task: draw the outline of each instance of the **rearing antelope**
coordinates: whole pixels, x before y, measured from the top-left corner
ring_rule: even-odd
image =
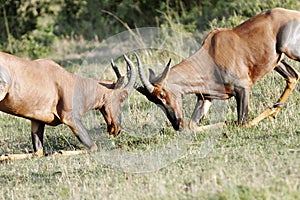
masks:
[[[139,59],[138,60],[138,69],[143,86],[137,89],[151,101],[162,106],[166,114],[174,129],[181,130],[184,126],[182,110],[182,95],[189,93],[196,94],[198,99],[190,121],[190,127],[194,127],[194,123],[199,124],[201,120],[206,114],[213,99],[219,99],[224,100],[234,96],[237,102],[238,122],[239,125],[253,125],[265,118],[269,116],[275,117],[280,110],[298,81],[299,77],[299,73],[284,60],[284,54],[295,61],[300,61],[300,12],[279,8],[275,8],[257,15],[238,26],[232,29],[217,29],[212,31],[207,37],[198,51],[190,57],[176,65],[170,69],[170,61],[160,77],[156,77],[151,70],[149,81],[146,77]],[[285,78],[287,84],[285,90],[273,107],[268,109],[248,123],[248,109],[249,93],[253,84],[274,69]]]

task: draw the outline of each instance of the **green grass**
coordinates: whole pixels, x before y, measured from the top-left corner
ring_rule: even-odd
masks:
[[[300,100],[299,86],[292,94],[287,102],[286,108],[281,111],[276,119],[267,119],[261,122],[256,126],[248,128],[241,128],[231,125],[226,128],[203,132],[175,132],[167,121],[163,113],[153,105],[149,103],[135,91],[124,108],[124,132],[117,138],[109,137],[106,133],[106,125],[101,115],[94,112],[85,116],[85,123],[92,137],[96,140],[100,150],[94,153],[69,157],[47,157],[16,161],[0,164],[0,199],[300,199],[300,192],[300,113],[299,106]],[[30,124],[28,120],[14,117],[0,113],[0,153],[24,153],[32,150],[30,135]],[[265,77],[254,86],[251,96],[251,105],[250,118],[254,117],[276,101],[285,86],[285,81],[279,75],[274,72]],[[62,125],[57,127],[46,127],[45,140],[45,148],[47,152],[61,149],[66,150],[79,149],[83,148],[67,126]],[[217,101],[213,104],[217,107],[226,107],[225,118],[229,121],[236,121],[236,102],[232,99],[228,101]],[[185,100],[186,116],[189,116],[195,101],[194,96],[187,96]],[[210,123],[218,113],[211,111],[203,123]],[[298,70],[300,65],[294,63]]]

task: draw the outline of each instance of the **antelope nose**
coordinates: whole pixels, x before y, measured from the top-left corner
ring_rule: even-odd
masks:
[[[176,122],[172,124],[174,129],[177,131],[182,131],[184,128],[184,123],[182,119],[180,117]]]
[[[122,129],[118,126],[114,126],[112,130],[111,129],[111,134],[116,137],[117,136],[120,134],[121,130]]]
[[[183,131],[184,127],[183,126],[179,126],[178,132],[179,130],[179,132]]]
[[[185,125],[184,124],[183,120],[179,119],[178,122],[179,126],[178,131],[183,131]]]
[[[119,129],[114,135],[115,137],[119,135],[121,133],[121,129]]]
[[[183,131],[184,127],[184,124],[182,123],[180,123],[178,129],[178,131]]]

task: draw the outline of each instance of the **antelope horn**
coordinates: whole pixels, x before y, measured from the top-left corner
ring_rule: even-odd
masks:
[[[138,70],[140,78],[141,81],[144,86],[148,91],[150,93],[152,93],[154,91],[154,87],[151,82],[147,79],[145,74],[141,63],[139,58],[137,54],[135,53],[136,58],[138,63]]]
[[[171,59],[169,59],[169,61],[162,74],[161,77],[160,77],[158,82],[163,82],[166,78],[169,72],[170,68]]]
[[[130,70],[127,70],[127,74],[128,72],[129,71],[130,71],[130,78],[127,84],[127,85],[123,88],[129,92],[127,93],[130,93],[134,86],[136,79],[136,73],[135,68],[131,60],[124,54],[124,58],[127,64],[130,69]]]
[[[112,58],[111,61],[111,65],[118,79],[122,77],[122,76],[118,68],[115,64]]]

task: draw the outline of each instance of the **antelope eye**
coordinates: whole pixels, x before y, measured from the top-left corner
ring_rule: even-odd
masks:
[[[160,98],[164,98],[165,94],[162,92],[159,94]]]

